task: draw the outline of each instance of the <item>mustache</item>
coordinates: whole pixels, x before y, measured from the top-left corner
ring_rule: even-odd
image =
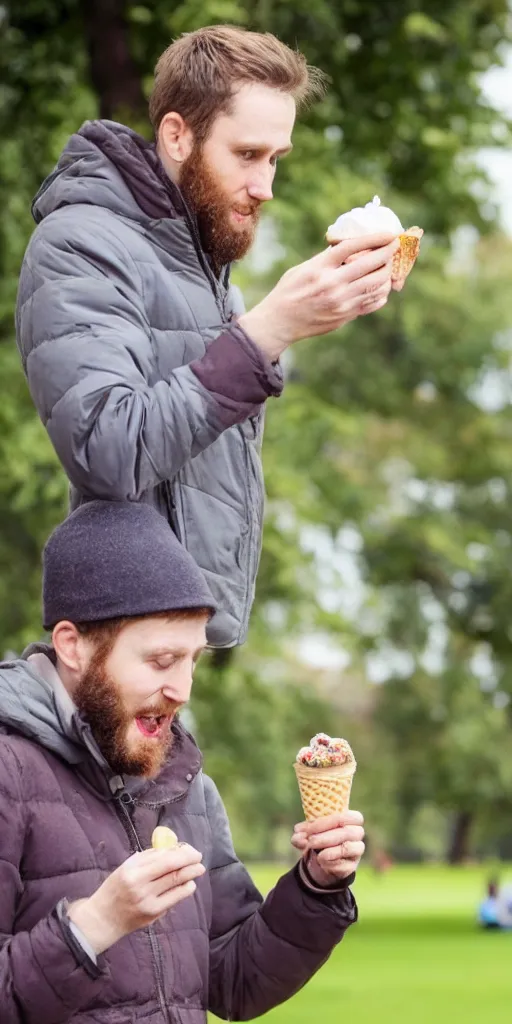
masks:
[[[183,704],[172,701],[162,702],[152,706],[148,705],[142,709],[138,710],[135,716],[136,718],[145,717],[165,717],[174,718],[179,711],[183,706]]]
[[[260,202],[256,200],[251,204],[243,207],[239,205],[233,207],[234,211],[242,215],[253,215],[259,212],[261,206]]]

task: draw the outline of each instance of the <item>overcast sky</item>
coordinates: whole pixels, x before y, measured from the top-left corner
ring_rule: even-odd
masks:
[[[502,207],[503,221],[508,231],[512,234],[512,151],[502,150],[486,151],[482,153],[482,161],[488,170],[495,184],[495,197]],[[506,67],[492,70],[484,78],[484,87],[487,95],[494,106],[502,110],[512,117],[512,53],[511,51]]]

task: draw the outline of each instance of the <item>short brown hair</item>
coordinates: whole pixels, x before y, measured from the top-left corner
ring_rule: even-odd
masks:
[[[192,130],[197,141],[204,141],[216,117],[221,113],[229,112],[231,100],[237,86],[243,83],[258,83],[291,94],[299,106],[321,97],[325,91],[326,76],[319,70],[308,65],[303,54],[290,48],[271,34],[254,32],[228,25],[206,27],[183,35],[170,45],[160,57],[155,68],[155,80],[149,103],[149,114],[156,135],[162,120],[167,113],[178,112]]]
[[[165,612],[152,613],[148,615],[142,615],[79,623],[74,624],[80,635],[91,642],[93,646],[102,650],[111,650],[123,629],[132,623],[150,618],[159,618],[171,622],[191,619],[203,614],[211,619],[211,609],[205,608],[192,608]]]

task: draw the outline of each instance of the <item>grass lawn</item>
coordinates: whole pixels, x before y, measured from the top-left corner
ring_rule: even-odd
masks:
[[[260,1019],[269,1024],[373,1024],[505,1024],[512,1023],[512,933],[480,933],[474,923],[475,908],[484,890],[486,874],[483,868],[403,867],[393,869],[383,877],[376,877],[368,870],[362,871],[354,889],[360,909],[360,920],[316,977],[295,998]],[[251,872],[263,893],[270,888],[277,873],[275,868],[260,867]],[[502,878],[512,882],[512,868]]]

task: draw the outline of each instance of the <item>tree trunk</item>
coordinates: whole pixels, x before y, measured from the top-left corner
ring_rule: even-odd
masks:
[[[474,816],[472,812],[466,811],[457,813],[455,821],[451,843],[448,853],[448,862],[453,865],[460,864],[469,857],[469,842]]]
[[[147,104],[141,87],[141,76],[130,51],[128,26],[126,16],[127,0],[81,0],[81,9],[84,26],[89,63],[90,81],[99,99],[99,114],[101,118],[114,119],[124,112],[147,116]]]

